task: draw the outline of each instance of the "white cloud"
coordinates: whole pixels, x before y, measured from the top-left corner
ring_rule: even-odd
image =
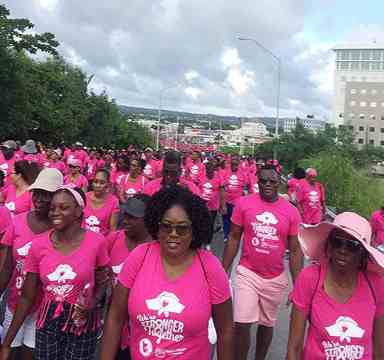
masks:
[[[201,89],[200,89],[193,87],[186,87],[184,91],[187,95],[191,97],[195,100],[200,96],[202,92]]]
[[[240,65],[242,61],[241,60],[239,56],[238,50],[235,48],[225,48],[223,52],[221,57],[221,61],[225,69],[235,66]]]
[[[196,71],[192,70],[184,74],[186,80],[190,82],[191,81],[199,77],[199,73]]]

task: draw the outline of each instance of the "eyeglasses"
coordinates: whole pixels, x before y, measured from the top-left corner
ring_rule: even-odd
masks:
[[[349,251],[353,253],[357,253],[358,252],[362,249],[362,245],[361,244],[358,240],[348,239],[336,235],[331,237],[330,242],[331,246],[335,249],[339,249],[343,247],[347,249]]]
[[[272,184],[273,185],[275,185],[279,183],[279,180],[275,179],[263,178],[259,178],[259,182],[264,185],[266,185],[268,182]]]
[[[166,222],[160,222],[159,225],[159,231],[169,234],[170,234],[175,230],[177,235],[180,236],[184,236],[188,234],[191,230],[191,223],[181,224],[173,224]]]

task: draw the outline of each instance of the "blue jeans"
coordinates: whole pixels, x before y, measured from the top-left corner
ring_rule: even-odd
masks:
[[[234,206],[233,204],[227,203],[226,204],[227,212],[224,216],[223,214],[223,226],[224,238],[227,239],[228,239],[228,237],[230,230],[231,219]]]

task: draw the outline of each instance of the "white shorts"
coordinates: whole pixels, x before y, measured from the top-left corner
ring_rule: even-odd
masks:
[[[30,348],[34,349],[35,347],[36,318],[37,314],[35,313],[28,316],[25,320],[23,324],[20,328],[16,336],[11,345],[12,348],[17,347],[24,345]],[[7,305],[4,317],[3,326],[4,330],[3,331],[3,340],[11,324],[13,318],[13,314]]]

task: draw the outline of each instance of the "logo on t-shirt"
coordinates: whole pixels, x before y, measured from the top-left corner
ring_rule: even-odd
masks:
[[[125,192],[128,197],[131,197],[135,195],[136,194],[136,190],[134,188],[130,188],[125,191]]]
[[[335,324],[326,328],[329,335],[335,337],[339,337],[340,341],[346,341],[350,343],[352,338],[362,338],[365,332],[365,330],[359,327],[358,323],[351,318],[342,316],[336,320]]]
[[[19,255],[24,257],[28,255],[30,249],[32,244],[32,242],[28,242],[28,243],[23,246],[24,247],[19,248],[16,250],[18,254]]]
[[[334,337],[339,339],[332,341],[323,341],[322,343],[326,360],[356,360],[364,358],[365,348],[363,345],[355,344],[350,344],[353,339],[361,339],[366,331],[361,328],[356,321],[349,317],[341,316],[336,320],[335,324],[327,327],[325,329],[330,337]]]
[[[152,166],[149,164],[147,164],[144,169],[144,173],[147,177],[148,176],[152,175]]]
[[[175,313],[180,314],[184,310],[185,306],[181,304],[177,296],[172,293],[168,292],[162,292],[157,298],[146,300],[146,304],[149,310],[157,310],[159,316],[163,314],[168,318],[170,313]]]
[[[230,176],[229,181],[229,188],[237,188],[239,185],[239,181],[237,175],[234,175],[234,174]]]
[[[114,274],[120,274],[121,271],[124,263],[119,264],[121,265],[112,266],[112,270]]]
[[[97,232],[97,233],[100,232],[100,226],[99,228],[100,223],[99,219],[96,216],[92,215],[87,218],[86,218],[85,222],[86,224],[86,228],[90,230],[90,231]]]
[[[56,282],[59,284],[49,284],[46,288],[48,292],[52,292],[55,296],[55,301],[64,301],[65,297],[69,295],[75,285],[70,284],[66,284],[67,281],[76,279],[77,274],[73,270],[71,266],[67,264],[60,264],[51,274],[47,275],[48,280],[52,282]]]
[[[274,225],[278,225],[278,220],[273,213],[266,211],[256,216],[256,221],[251,223],[251,225],[255,235],[252,239],[251,242],[257,252],[265,254],[270,254],[272,250],[277,250],[280,246],[279,242],[279,238],[277,234],[277,229]]]
[[[319,201],[319,195],[317,191],[313,190],[311,191],[310,191],[308,195],[309,201],[309,206],[313,208],[316,208]]]
[[[9,211],[14,212],[16,209],[15,204],[16,203],[12,201],[10,202],[5,203],[5,205],[8,209]]]
[[[4,163],[0,165],[0,168],[3,172],[5,177],[6,175],[7,177],[8,171],[8,169],[9,167],[7,163]]]

